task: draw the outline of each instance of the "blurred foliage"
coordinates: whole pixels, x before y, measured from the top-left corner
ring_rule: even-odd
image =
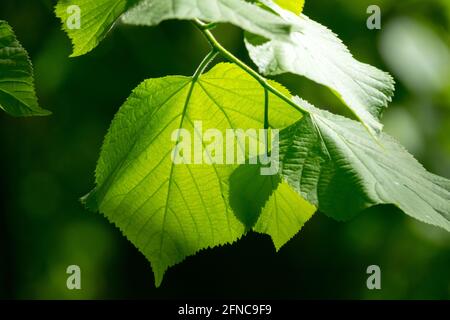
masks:
[[[0,298],[38,299],[123,298],[193,298],[197,297],[264,298],[450,299],[450,236],[443,231],[414,221],[392,207],[373,208],[348,223],[338,223],[318,213],[278,254],[267,236],[250,234],[235,245],[205,251],[170,270],[161,289],[154,289],[149,263],[104,217],[84,210],[78,199],[93,186],[93,173],[101,144],[112,117],[129,94],[143,79],[171,74],[191,75],[207,50],[207,45],[190,23],[177,21],[164,23],[156,28],[117,26],[106,40],[93,52],[80,58],[70,59],[71,46],[53,13],[54,0],[2,0],[0,4],[0,18],[9,21],[23,45],[29,52],[35,66],[37,90],[41,105],[55,113],[49,118],[15,119],[0,113],[1,174],[0,231]],[[358,59],[390,71],[397,79],[396,97],[384,117],[387,131],[395,136],[432,172],[450,177],[450,38],[450,2],[446,0],[333,0],[306,1],[305,13],[338,33]],[[276,78],[314,104],[342,112],[340,102],[325,89],[297,76],[285,75]],[[221,26],[214,31],[225,45],[245,61],[249,61],[242,43],[242,33],[235,27]],[[72,264],[80,265],[82,272],[82,291],[69,291],[66,287],[66,267]],[[366,267],[372,264],[380,265],[382,272],[382,291],[369,291],[366,287]],[[372,4],[380,5],[382,12],[382,29],[371,31],[366,28],[366,8]]]

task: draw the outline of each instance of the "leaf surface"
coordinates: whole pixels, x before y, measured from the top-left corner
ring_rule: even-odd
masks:
[[[287,182],[282,179],[281,175],[277,175],[265,176],[260,174],[260,166],[250,165],[246,164],[241,166],[232,173],[230,180],[230,205],[238,217],[248,228],[256,232],[270,235],[277,251],[286,244],[303,226],[312,216],[316,212],[316,208],[292,189]]]
[[[289,184],[307,200],[318,206],[319,210],[339,220],[346,220],[363,210],[372,206],[384,204],[393,204],[412,217],[420,221],[450,230],[450,181],[428,172],[397,142],[385,133],[381,134],[378,143],[372,138],[360,123],[316,108],[299,98],[294,98],[298,104],[309,110],[310,114],[294,125],[283,130],[280,134],[282,174]]]
[[[122,14],[138,1],[135,0],[59,0],[55,8],[55,13],[60,19],[64,30],[68,35],[72,42],[73,46],[73,52],[71,57],[79,56],[88,53],[98,45],[106,36]],[[79,28],[70,27],[70,21],[79,18]],[[79,17],[77,17],[77,13],[79,13]]]
[[[191,20],[196,18],[210,22],[225,22],[230,23],[250,32],[269,38],[281,38],[288,40],[290,29],[289,25],[276,15],[244,0],[198,0],[194,1],[190,0],[141,0],[137,6],[127,12],[123,17],[123,21],[128,24],[147,25],[151,26],[156,25],[165,20],[176,19],[180,19]]]
[[[228,164],[175,164],[172,160],[172,153],[179,157],[176,147],[182,140],[180,136],[173,141],[174,130],[184,129],[200,139],[200,130],[194,126],[196,121],[202,121],[203,132],[213,128],[224,132],[228,129],[243,129],[264,128],[264,90],[257,82],[233,64],[220,64],[197,79],[189,77],[176,76],[147,80],[137,87],[115,117],[104,143],[96,171],[96,188],[85,201],[92,207],[97,206],[151,262],[155,276],[156,285],[160,284],[166,269],[202,249],[230,243],[241,237],[247,230],[244,218],[236,214],[229,205],[230,191],[230,177],[238,165]],[[271,108],[270,126],[283,128],[297,121],[302,116],[279,99],[270,94],[269,101]],[[313,211],[304,214],[310,216],[316,210],[311,206],[305,208]],[[204,159],[210,158],[213,152],[207,152]],[[226,144],[226,149],[240,147]],[[183,150],[183,157],[188,155]],[[252,188],[259,188],[254,183]]]
[[[16,117],[31,116],[43,116],[51,114],[49,111],[43,109],[39,106],[34,87],[34,83],[32,65],[29,59],[28,54],[18,41],[12,29],[6,21],[0,20],[0,108],[9,114]]]
[[[297,193],[284,181],[280,181],[275,190],[265,205],[259,218],[253,229],[257,232],[270,235],[275,246],[276,250],[280,250],[289,240],[295,236],[316,211],[316,208]],[[269,177],[273,184],[276,177]]]

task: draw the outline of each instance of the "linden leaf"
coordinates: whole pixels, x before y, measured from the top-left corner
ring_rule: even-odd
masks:
[[[96,189],[85,199],[89,206],[96,207],[121,229],[124,234],[151,262],[155,276],[156,285],[160,284],[166,269],[202,249],[230,243],[241,237],[247,229],[245,221],[229,206],[230,190],[230,177],[239,164],[197,163],[185,162],[177,164],[181,152],[174,152],[181,142],[189,139],[183,135],[173,140],[175,130],[181,129],[190,132],[202,142],[201,132],[213,129],[224,132],[228,129],[239,129],[243,130],[264,128],[264,117],[265,93],[259,83],[235,65],[229,64],[220,64],[199,78],[176,76],[147,80],[135,89],[130,97],[117,114],[106,137],[96,171]],[[270,126],[282,129],[296,121],[302,116],[279,98],[269,94],[269,103],[271,107]],[[316,210],[311,206],[305,206],[306,216],[310,216]],[[224,154],[236,149],[236,144],[227,145]],[[203,160],[213,158],[211,151],[204,153]],[[194,156],[183,148],[183,157]],[[260,230],[271,232],[271,228],[261,226]],[[202,129],[196,128],[196,121],[201,121]],[[279,243],[285,240],[285,232],[280,237]],[[286,90],[278,86],[286,94]]]
[[[248,34],[246,38],[246,46],[252,59],[262,73],[269,75],[275,75],[288,72],[304,76],[318,83],[329,87],[348,107],[354,114],[368,129],[372,133],[377,134],[383,129],[379,119],[384,109],[391,100],[394,90],[393,79],[389,74],[367,64],[361,63],[354,58],[347,48],[335,34],[325,27],[302,14],[298,16],[276,5],[270,0],[259,0],[283,18],[292,25],[291,41],[273,40],[267,40],[260,37]]]
[[[281,133],[281,150],[282,174],[289,184],[307,200],[318,206],[321,211],[339,220],[345,220],[365,209],[376,205],[393,204],[412,217],[420,221],[450,230],[450,180],[440,177],[428,172],[397,142],[385,133],[381,134],[378,143],[372,138],[360,123],[316,108],[299,98],[294,100],[305,109],[309,110],[309,115],[303,117],[297,124],[285,129]]]

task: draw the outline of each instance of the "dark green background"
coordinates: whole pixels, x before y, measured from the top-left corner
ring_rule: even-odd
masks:
[[[29,52],[35,67],[37,92],[42,106],[54,112],[53,116],[45,118],[16,119],[0,113],[0,191],[0,298],[38,299],[121,298],[327,298],[450,299],[450,238],[447,232],[419,223],[390,207],[375,208],[346,223],[338,223],[319,213],[277,254],[267,236],[249,234],[235,245],[204,251],[169,270],[160,289],[154,289],[152,270],[146,259],[102,216],[85,210],[77,200],[93,187],[93,174],[103,137],[115,113],[133,89],[144,79],[172,74],[191,75],[207,51],[207,45],[199,33],[188,22],[167,22],[156,28],[118,26],[98,48],[86,56],[69,60],[71,45],[52,12],[54,2],[41,0],[1,0],[0,18],[9,21],[23,45]],[[386,26],[404,16],[435,35],[438,42],[449,48],[449,2],[445,0],[425,1],[397,0],[373,1],[309,0],[304,13],[337,32],[358,59],[390,71],[397,77],[396,97],[385,117],[386,129],[403,142],[429,170],[446,177],[450,177],[450,81],[437,78],[442,87],[422,90],[407,83],[410,77],[421,77],[418,60],[440,71],[450,68],[448,58],[437,62],[421,49],[434,50],[433,46],[417,35],[416,52],[397,53],[403,48],[386,47],[385,55],[380,54],[382,33],[390,32]],[[343,110],[337,99],[325,89],[300,77],[284,76],[276,79],[317,106],[327,106],[339,112]],[[248,62],[239,29],[222,25],[215,32],[226,47]],[[382,8],[383,29],[371,31],[366,28],[366,9],[369,4],[377,4]],[[82,268],[82,291],[69,291],[66,287],[66,267],[73,263]],[[369,291],[366,287],[366,267],[373,264],[380,265],[382,272],[382,291]],[[388,62],[400,59],[411,62],[407,68],[397,70]],[[425,76],[423,82],[425,88],[430,81]],[[403,32],[411,34],[414,30],[403,28]]]

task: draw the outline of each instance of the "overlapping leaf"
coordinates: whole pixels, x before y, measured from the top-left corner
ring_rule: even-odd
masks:
[[[17,40],[12,29],[6,21],[0,20],[0,108],[11,115],[19,117],[22,116],[40,116],[49,115],[50,112],[39,107],[37,98],[35,93],[32,66],[26,51]]]
[[[353,58],[347,48],[336,35],[325,27],[303,15],[297,15],[281,8],[269,0],[259,0],[272,10],[276,12],[294,27],[295,31],[291,35],[291,41],[267,40],[257,36],[248,35],[246,43],[250,56],[263,74],[274,75],[288,72],[304,76],[318,83],[328,87],[341,98],[360,121],[373,133],[379,133],[382,128],[379,118],[383,110],[391,99],[394,90],[393,81],[390,75],[371,66],[360,62]]]
[[[174,164],[171,158],[173,150],[180,141],[172,141],[173,131],[181,128],[193,133],[195,121],[202,120],[203,131],[213,127],[223,132],[227,129],[237,129],[264,128],[264,92],[259,83],[232,64],[220,64],[199,79],[177,76],[148,80],[141,84],[121,108],[114,120],[104,143],[96,172],[96,189],[87,197],[87,204],[95,203],[99,208],[151,262],[158,286],[166,269],[202,249],[235,241],[249,229],[245,217],[249,212],[234,212],[229,204],[230,190],[230,178],[237,165],[201,164]],[[269,101],[272,107],[270,121],[271,126],[283,128],[299,119],[300,114],[271,94]],[[305,221],[316,211],[314,207],[286,192],[285,187],[274,186],[274,193],[290,202],[303,204],[296,209],[305,209],[305,213],[297,211],[297,224]],[[277,209],[281,222],[286,225],[293,214],[284,212],[289,206],[275,208],[275,201],[269,196],[260,205],[266,207],[261,213],[262,217]],[[287,240],[286,235],[289,231],[273,229],[274,217],[269,224],[264,217],[257,229],[272,235],[278,245]],[[237,147],[226,145],[227,149]],[[255,190],[260,186],[253,184]]]
[[[393,204],[409,215],[421,221],[450,230],[450,181],[446,179],[427,172],[408,152],[391,137],[385,134],[380,135],[379,144],[374,140],[358,122],[317,109],[306,102],[297,98],[296,102],[309,111],[309,115],[303,117],[301,121],[281,132],[281,144],[282,174],[291,186],[322,211],[339,220],[345,220],[371,206],[382,204]]]
[[[298,233],[305,223],[309,220],[316,210],[316,208],[302,197],[298,197],[298,194],[284,181],[280,180],[279,185],[271,184],[276,187],[276,189],[266,203],[258,220],[253,229],[257,232],[270,235],[277,250],[281,249],[288,241]],[[270,177],[273,184],[275,178]]]
[[[243,165],[233,172],[230,179],[230,204],[235,213],[246,226],[257,232],[270,235],[277,251],[296,234],[297,234],[304,224],[310,219],[316,208],[301,197],[278,175],[265,176],[261,175],[259,166],[251,165]]]
[[[61,19],[64,29],[72,40],[74,47],[73,56],[85,54],[97,46],[120,17],[123,15],[123,21],[128,24],[154,26],[165,20],[174,19],[184,19],[188,20],[198,18],[206,21],[231,23],[245,30],[271,39],[278,38],[283,38],[287,39],[290,31],[290,26],[277,16],[243,0],[111,0],[60,0],[56,7],[56,14]],[[69,29],[67,22],[73,13],[69,8],[74,5],[80,8],[80,29]]]
[[[428,172],[392,138],[382,133],[379,117],[393,94],[393,80],[388,74],[355,60],[336,35],[321,25],[300,14],[304,1],[266,0],[251,1],[239,0],[98,0],[61,0],[56,7],[57,15],[66,23],[69,5],[78,5],[81,10],[81,29],[66,30],[74,43],[74,55],[84,54],[96,46],[120,17],[125,23],[152,26],[169,19],[200,19],[210,22],[228,22],[254,34],[246,40],[250,55],[263,73],[274,74],[289,72],[300,74],[328,87],[340,96],[362,123],[321,111],[299,99],[295,100],[306,113],[304,117],[283,100],[265,91],[261,84],[233,64],[220,64],[204,75],[191,77],[173,76],[145,81],[134,91],[115,117],[104,143],[96,171],[96,188],[85,199],[88,205],[103,212],[151,262],[158,286],[167,268],[200,250],[236,241],[249,230],[269,234],[278,249],[297,233],[318,207],[327,214],[339,220],[344,220],[369,207],[380,204],[393,204],[416,219],[450,230],[450,181]],[[189,163],[176,164],[173,159],[181,156],[177,146],[185,137],[178,133],[174,141],[175,130],[184,129],[201,141],[201,133],[194,124],[201,120],[202,130],[215,129],[224,132],[228,129],[255,129],[264,128],[266,93],[269,97],[270,128],[286,128],[281,134],[281,175],[263,176],[256,165]],[[224,154],[233,152],[242,145],[225,145]],[[289,98],[289,92],[276,83],[270,83]],[[207,148],[203,156],[212,162],[213,152]],[[378,135],[379,141],[373,139],[363,126]],[[266,4],[265,10],[254,2]]]

